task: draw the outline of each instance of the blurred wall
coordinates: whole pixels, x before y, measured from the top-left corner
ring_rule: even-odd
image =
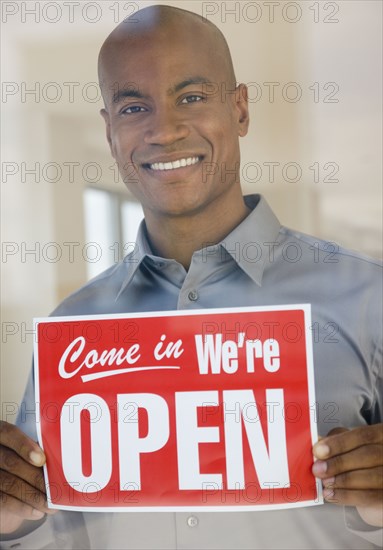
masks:
[[[335,2],[281,2],[273,7],[268,2],[159,2],[192,10],[208,18],[222,29],[231,47],[238,80],[249,84],[252,123],[249,135],[242,142],[242,179],[244,192],[261,192],[267,197],[284,224],[377,257],[381,255],[381,90],[381,3],[373,1],[344,0]],[[2,99],[2,350],[2,417],[13,421],[29,370],[33,343],[32,319],[49,313],[62,298],[86,281],[86,262],[84,258],[83,190],[86,185],[98,185],[111,189],[120,189],[104,135],[103,121],[98,113],[101,103],[95,82],[97,54],[102,42],[115,25],[140,7],[157,2],[103,2],[2,2],[3,68]]]

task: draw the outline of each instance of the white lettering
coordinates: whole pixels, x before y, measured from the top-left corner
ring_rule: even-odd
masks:
[[[248,373],[255,373],[255,359],[263,358],[263,366],[266,371],[272,373],[278,371],[280,367],[280,352],[278,340],[272,339],[267,339],[263,342],[258,339],[244,341],[245,333],[241,332],[238,335],[238,343],[233,340],[227,340],[222,343],[222,333],[201,335],[199,334],[195,335],[195,342],[199,371],[201,375],[208,374],[210,369],[211,374],[220,374],[221,370],[228,374],[232,374],[237,372],[239,366],[238,353],[238,349],[243,347],[245,342],[246,356],[246,369]]]
[[[154,394],[148,394],[138,393],[136,394],[121,394],[117,395],[119,415],[118,427],[119,447],[120,481],[120,487],[122,491],[125,486],[134,487],[136,491],[141,489],[141,481],[140,458],[140,453],[151,453],[160,449],[166,444],[169,438],[169,413],[166,401],[158,395]],[[139,408],[143,408],[147,411],[148,421],[148,428],[146,437],[139,437]],[[123,418],[123,411],[128,409],[131,411],[126,419]]]
[[[271,423],[268,410],[267,421],[268,447],[267,446],[260,421],[254,422],[243,413],[250,402],[257,411],[253,390],[233,390],[223,391],[223,399],[225,406],[232,407],[239,403],[252,458],[261,489],[265,489],[270,481],[280,484],[279,487],[287,487],[290,483],[287,454],[285,422],[283,415],[284,405],[284,395],[282,389],[268,389],[266,393],[266,401],[277,402],[279,405]],[[229,414],[224,423],[227,473],[227,483],[228,489],[245,488],[244,462],[243,451],[243,431],[241,422],[235,422],[235,417]]]
[[[283,389],[266,389],[266,405],[273,404],[274,408],[267,407],[267,423],[264,431],[260,419],[258,407],[252,389],[239,390],[224,390],[221,395],[217,390],[175,392],[175,411],[171,413],[168,402],[160,395],[148,393],[117,394],[118,413],[117,446],[120,490],[141,490],[147,478],[147,471],[142,471],[142,453],[152,454],[151,468],[159,467],[161,454],[156,462],[156,452],[164,448],[170,439],[170,426],[175,426],[178,470],[178,484],[180,490],[200,490],[208,484],[223,486],[223,472],[208,473],[201,472],[200,443],[220,443],[220,418],[215,426],[199,424],[198,408],[224,406],[223,430],[226,462],[226,489],[246,489],[244,448],[248,448],[260,488],[267,489],[271,484],[285,488],[290,486],[286,435],[284,394]],[[62,463],[64,475],[73,489],[80,492],[90,492],[89,488],[94,487],[94,491],[104,489],[110,481],[112,474],[112,447],[111,416],[107,402],[97,395],[84,393],[73,396],[64,403],[60,414]],[[89,453],[92,471],[84,473],[83,411],[88,411],[90,435]],[[248,437],[245,445],[243,437]]]
[[[198,426],[197,413],[197,407],[200,407],[207,403],[211,406],[215,402],[218,406],[218,391],[198,391],[196,392],[176,392],[175,396],[176,402],[176,421],[177,444],[178,468],[179,489],[186,490],[200,489],[207,483],[216,483],[220,485],[222,482],[222,474],[216,474],[200,473],[199,449],[199,443],[213,442],[214,443],[219,442],[219,428],[214,426]]]
[[[67,400],[62,407],[60,418],[61,436],[61,449],[63,472],[68,482],[76,491],[84,492],[86,485],[92,483],[95,488],[95,492],[104,488],[111,478],[112,468],[111,433],[110,414],[107,403],[97,395],[84,393],[75,395]],[[82,454],[81,423],[81,412],[88,409],[90,418],[90,449],[92,470],[89,476],[83,475]],[[92,492],[88,485],[87,492]]]
[[[210,363],[212,375],[220,373],[222,345],[222,334],[218,334],[214,336],[210,334],[206,335],[195,335],[195,339],[198,363],[200,374],[207,374],[209,371],[209,361]]]
[[[182,355],[183,351],[182,344],[182,340],[180,339],[175,343],[170,341],[166,346],[164,352],[162,349],[166,339],[166,335],[162,335],[159,342],[156,346],[154,352],[154,357],[158,360],[165,358],[163,357],[169,358],[173,357],[178,358]]]
[[[83,367],[91,369],[98,365],[111,367],[115,365],[119,366],[124,363],[135,364],[141,356],[139,352],[139,344],[134,344],[127,349],[121,348],[118,351],[115,347],[109,350],[104,350],[100,353],[93,349],[89,350],[84,357],[84,350],[86,343],[85,337],[80,336],[71,342],[64,352],[59,362],[58,371],[60,376],[65,379],[74,377]],[[74,365],[74,369],[71,370],[70,365]],[[95,374],[92,378],[96,378]]]

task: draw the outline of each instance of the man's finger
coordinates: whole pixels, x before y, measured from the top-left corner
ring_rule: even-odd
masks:
[[[365,426],[327,436],[315,444],[313,448],[314,456],[319,459],[326,459],[352,450],[365,445],[378,444],[383,444],[383,423],[370,426]]]
[[[44,513],[48,513],[49,511],[46,499],[46,495],[31,485],[19,478],[5,471],[1,471],[1,477],[2,507],[7,508],[8,506],[7,497],[10,496],[23,502]]]
[[[335,489],[327,488],[323,490],[323,496],[325,500],[334,504],[345,506],[353,506],[368,507],[381,506],[383,495],[383,491],[379,490],[357,490]]]
[[[5,495],[0,492],[0,499],[2,503],[1,518],[1,523],[7,524],[7,516],[15,515],[21,518],[31,520],[36,520],[44,518],[44,512],[40,511],[10,495]],[[8,532],[4,524],[2,532]],[[6,509],[4,504],[6,501]]]
[[[13,450],[3,446],[0,446],[0,459],[1,469],[15,475],[15,476],[24,480],[37,489],[45,494],[45,486],[42,468],[39,468],[28,463],[23,459]]]
[[[327,437],[350,431],[348,428],[338,427],[331,430],[330,431],[327,435],[326,437]],[[324,439],[323,437],[322,439]]]
[[[26,461],[36,466],[42,466],[45,462],[45,456],[39,445],[26,435],[17,427],[4,421],[0,421],[0,444],[1,444],[13,450]]]
[[[383,490],[383,467],[379,467],[362,470],[355,470],[351,472],[343,473],[331,478],[323,479],[323,484],[325,488],[354,490],[375,489]]]
[[[315,476],[323,479],[354,470],[374,468],[377,467],[382,466],[383,462],[382,445],[368,445],[370,446],[359,447],[352,451],[337,455],[324,461],[322,460],[318,460],[313,464],[312,471]]]

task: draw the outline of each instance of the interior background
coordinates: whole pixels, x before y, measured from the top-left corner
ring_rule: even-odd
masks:
[[[342,0],[335,2],[281,2],[272,9],[267,2],[231,2],[169,1],[165,3],[194,11],[207,17],[222,29],[231,48],[238,80],[250,84],[251,130],[242,142],[242,179],[244,192],[261,192],[267,197],[283,224],[377,257],[381,254],[382,212],[381,169],[381,96],[382,88],[381,29],[382,3],[375,1]],[[83,194],[87,185],[123,192],[122,184],[116,181],[99,111],[101,104],[94,84],[97,80],[96,65],[98,51],[106,36],[118,22],[140,7],[160,2],[38,2],[2,2],[2,211],[2,384],[3,418],[13,421],[31,364],[33,317],[45,316],[67,295],[87,280],[87,262],[81,252],[86,240],[84,231]],[[63,251],[60,259],[51,261],[57,246]],[[270,177],[271,163],[276,163],[274,177]],[[73,249],[63,243],[79,243]],[[37,166],[37,175],[27,172]]]

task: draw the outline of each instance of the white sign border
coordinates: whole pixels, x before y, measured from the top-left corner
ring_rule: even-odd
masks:
[[[308,392],[310,427],[312,446],[318,441],[317,425],[312,414],[316,406],[312,339],[311,326],[311,303],[291,304],[226,308],[213,308],[186,310],[172,310],[145,312],[119,313],[88,315],[78,315],[33,318],[35,335],[38,335],[38,324],[43,323],[52,323],[78,321],[91,321],[115,319],[153,318],[154,317],[204,315],[232,313],[241,313],[279,311],[303,310],[304,314]],[[51,495],[47,468],[45,464],[43,468],[47,494],[48,508],[52,509],[85,512],[196,512],[247,512],[280,510],[320,505],[324,503],[322,485],[319,479],[316,480],[317,494],[314,500],[263,505],[252,504],[235,506],[230,505],[214,506],[127,506],[123,507],[117,506],[104,507],[59,505],[51,503]],[[38,351],[38,337],[34,342],[34,370],[36,413],[36,425],[39,446],[44,450],[42,439],[40,416],[40,397]]]

